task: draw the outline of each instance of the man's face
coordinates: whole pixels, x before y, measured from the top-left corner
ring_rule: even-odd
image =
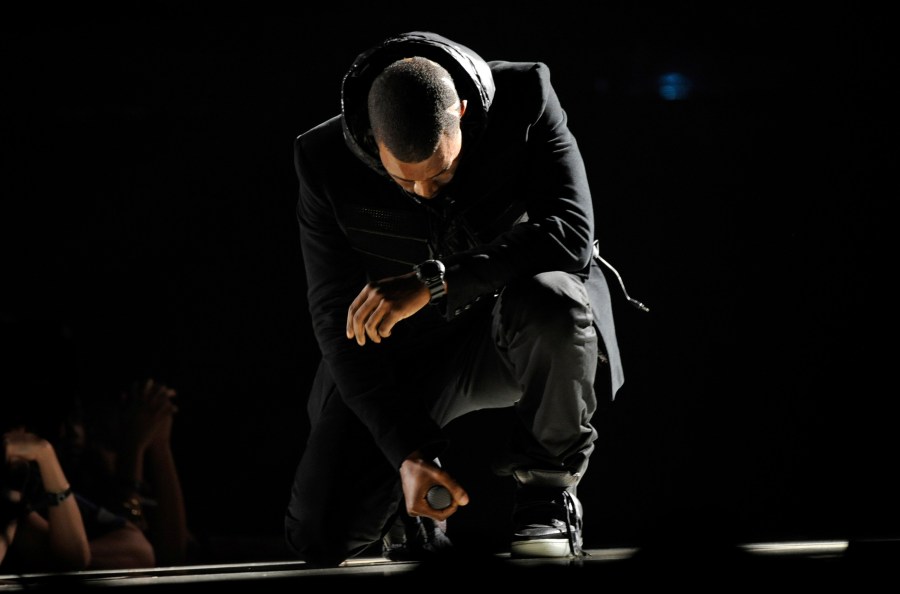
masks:
[[[416,163],[409,163],[397,160],[379,140],[378,145],[380,158],[386,171],[401,188],[424,199],[431,199],[437,196],[442,188],[452,180],[459,164],[462,147],[462,131],[458,124],[448,133],[443,135],[435,151],[429,159]],[[462,100],[450,108],[460,121],[466,112],[467,100]]]
[[[437,196],[441,189],[451,181],[458,166],[462,147],[462,133],[457,127],[451,135],[446,134],[442,136],[437,148],[430,158],[417,163],[409,163],[397,160],[393,155],[382,143],[378,143],[380,158],[384,167],[393,180],[403,189],[418,196],[423,199],[431,199]]]

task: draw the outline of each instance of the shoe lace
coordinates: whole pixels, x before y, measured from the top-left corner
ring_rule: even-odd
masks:
[[[579,520],[576,503],[572,494],[567,491],[562,491],[563,505],[566,515],[566,525],[567,535],[570,551],[574,557],[581,554],[581,550],[576,544],[577,533],[578,529],[576,525]]]

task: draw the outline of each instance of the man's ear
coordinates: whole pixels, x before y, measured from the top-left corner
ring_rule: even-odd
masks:
[[[460,119],[462,118],[465,113],[467,105],[467,99],[464,99],[460,101],[459,115]]]

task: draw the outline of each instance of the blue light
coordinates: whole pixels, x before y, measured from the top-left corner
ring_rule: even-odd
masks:
[[[659,76],[658,83],[659,93],[662,98],[666,100],[682,100],[687,98],[691,91],[692,83],[687,77],[680,73],[675,72],[671,72]]]

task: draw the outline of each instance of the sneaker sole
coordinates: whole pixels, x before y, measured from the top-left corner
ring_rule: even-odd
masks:
[[[510,547],[511,556],[524,557],[561,558],[573,556],[568,541],[559,539],[549,539],[545,540],[536,540],[516,542],[512,543]],[[576,553],[580,553],[580,548],[576,548]]]

